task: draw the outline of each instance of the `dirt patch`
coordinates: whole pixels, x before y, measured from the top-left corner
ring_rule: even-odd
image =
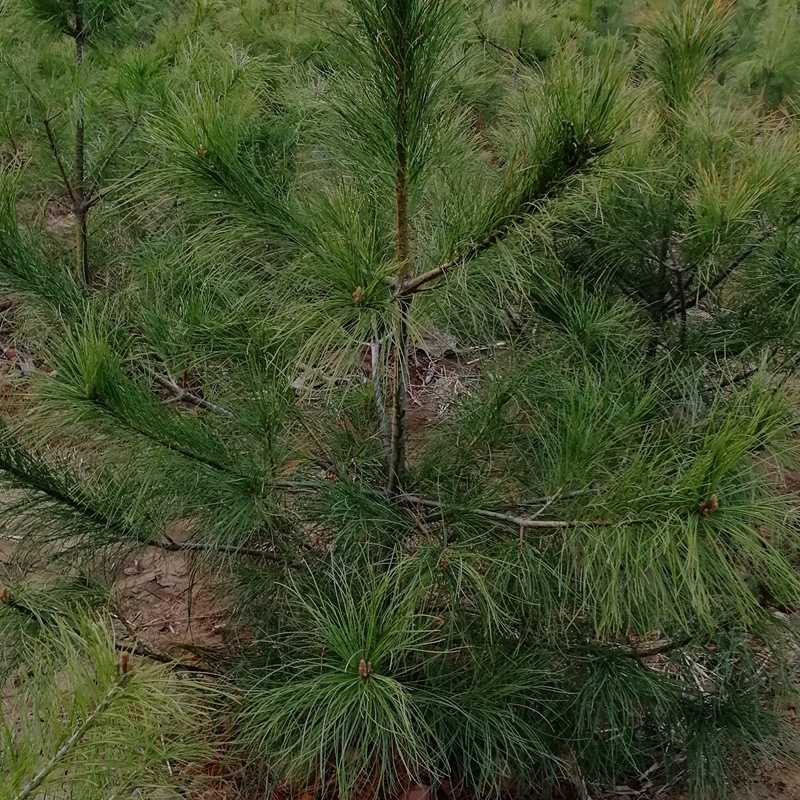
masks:
[[[112,572],[115,616],[118,622],[115,633],[119,643],[131,647],[139,643],[148,650],[190,664],[204,663],[204,654],[212,650],[218,653],[227,647],[227,617],[230,604],[218,591],[215,582],[208,572],[183,553],[166,552],[156,548],[147,548],[127,558]],[[26,583],[31,583],[32,572],[46,583],[56,576],[24,558],[20,563],[15,563],[15,555],[24,543],[19,538],[0,538],[0,570],[18,578],[19,568],[24,567]]]
[[[226,645],[226,620],[229,604],[216,590],[213,581],[205,571],[199,568],[183,553],[169,553],[153,548],[128,558],[120,570],[114,584],[115,598],[122,628],[120,632],[122,640],[138,639],[152,649],[172,656],[185,663],[194,663],[201,659],[202,651],[210,649],[218,650]]]
[[[408,450],[412,453],[419,448],[423,440],[423,434],[433,423],[444,417],[453,405],[466,395],[477,389],[479,382],[476,371],[471,366],[460,363],[455,358],[433,358],[418,351],[411,360],[409,367],[408,408],[407,412],[408,428]]]
[[[757,774],[754,778],[752,785],[746,788],[741,800],[800,800],[800,767],[782,765],[768,771],[766,767],[759,769]]]
[[[800,495],[800,473],[792,470],[784,470],[780,473],[779,482],[779,487],[784,493],[788,493]]]

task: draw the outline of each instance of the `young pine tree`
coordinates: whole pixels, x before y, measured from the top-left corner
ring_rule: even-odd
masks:
[[[790,613],[798,597],[796,502],[780,491],[782,469],[798,465],[797,416],[789,395],[798,362],[800,259],[796,121],[764,116],[763,104],[725,83],[727,44],[737,37],[734,10],[722,2],[660,3],[629,42],[597,32],[593,4],[580,3],[537,56],[493,40],[480,19],[450,0],[354,0],[319,7],[336,32],[303,39],[304,22],[288,13],[262,23],[298,36],[298,51],[261,58],[195,28],[159,74],[147,130],[150,164],[127,189],[131,230],[139,238],[121,258],[115,288],[100,294],[72,281],[15,219],[10,179],[5,182],[0,225],[0,270],[8,290],[36,311],[47,369],[32,377],[33,413],[4,422],[0,461],[19,556],[54,562],[63,578],[115,574],[126,556],[150,548],[190,553],[232,597],[233,649],[206,656],[227,700],[209,707],[223,720],[241,792],[277,785],[293,793],[392,796],[415,784],[436,784],[451,796],[535,796],[563,790],[582,795],[635,780],[683,781],[696,798],[727,793],[734,766],[782,740],[781,703],[792,689],[796,631]],[[5,592],[5,615],[70,635],[84,624],[53,587],[36,601],[65,608],[60,617],[14,600],[25,588]],[[497,7],[496,31],[513,26],[520,9]],[[107,702],[98,694],[76,731]],[[20,634],[8,627],[9,653]]]
[[[2,54],[3,77],[14,90],[26,92],[26,117],[33,118],[37,131],[26,131],[29,139],[35,134],[46,141],[49,159],[57,173],[61,194],[58,203],[68,211],[74,221],[75,237],[75,275],[90,285],[98,260],[90,255],[89,217],[92,211],[106,196],[110,169],[137,125],[141,112],[136,83],[145,64],[131,59],[126,63],[119,58],[127,27],[147,29],[149,20],[142,3],[124,3],[119,0],[19,0],[10,4],[6,12],[10,26],[10,49]],[[15,144],[17,159],[25,159],[26,142]],[[117,55],[117,71],[109,77],[107,66]],[[9,113],[4,121],[9,132],[14,114]],[[100,86],[110,78],[111,85]],[[92,63],[96,58],[101,66]]]

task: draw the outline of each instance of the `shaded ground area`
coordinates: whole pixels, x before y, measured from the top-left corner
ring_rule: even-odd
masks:
[[[196,661],[198,649],[223,647],[225,643],[225,627],[226,603],[218,596],[209,577],[195,571],[185,555],[181,553],[168,553],[150,548],[141,555],[126,562],[115,583],[119,612],[124,618],[123,626],[129,638],[136,636],[153,648],[186,662]]]

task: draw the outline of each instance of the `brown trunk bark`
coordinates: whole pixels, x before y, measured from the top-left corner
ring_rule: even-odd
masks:
[[[392,345],[393,364],[392,379],[391,436],[387,481],[387,494],[392,495],[402,490],[405,477],[407,431],[406,426],[409,341],[409,319],[412,297],[404,295],[402,289],[410,273],[410,242],[408,169],[406,148],[402,131],[404,127],[403,120],[402,93],[398,77],[398,109],[400,122],[397,141],[396,205],[397,253],[397,295],[395,299],[394,330]]]
[[[411,305],[411,297],[401,297],[396,300],[394,341],[393,345],[394,353],[392,380],[392,413],[390,459],[387,486],[387,493],[392,495],[402,491],[405,477],[406,447],[407,432],[406,423],[408,380],[408,361],[409,339],[408,316]]]
[[[74,202],[73,213],[76,219],[76,262],[77,270],[87,284],[92,280],[88,252],[88,219],[89,205],[86,197],[85,174],[85,120],[84,101],[81,83],[81,76],[86,36],[82,17],[78,14],[75,21],[75,45],[76,67],[78,78],[78,91],[76,103],[75,151]]]

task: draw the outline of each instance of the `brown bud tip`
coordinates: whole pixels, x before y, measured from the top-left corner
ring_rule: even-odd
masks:
[[[353,301],[356,305],[360,305],[362,301],[364,292],[363,287],[357,286],[354,290],[352,296]]]
[[[363,657],[359,662],[358,668],[358,672],[361,679],[365,680],[371,675],[372,671],[372,661],[366,661]]]
[[[0,603],[6,604],[10,604],[12,600],[11,592],[9,588],[5,586],[0,587]]]
[[[123,651],[120,656],[118,667],[118,670],[121,675],[127,674],[130,670],[130,653],[126,651]]]
[[[718,497],[716,493],[712,493],[707,500],[701,501],[698,506],[698,511],[701,516],[706,516],[717,511],[719,507]]]
[[[207,154],[207,150],[203,143],[200,143],[198,147],[198,153],[204,158]]]

